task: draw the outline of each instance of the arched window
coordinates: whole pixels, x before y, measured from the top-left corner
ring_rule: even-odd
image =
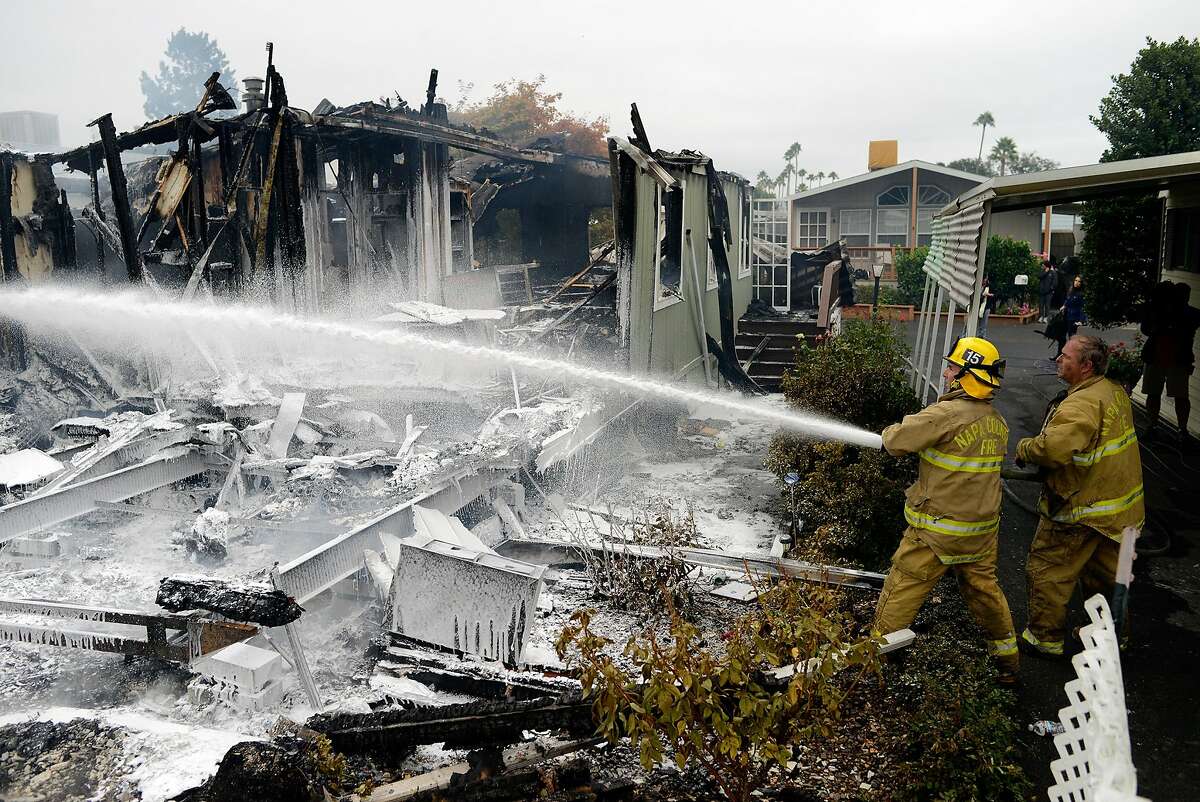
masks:
[[[935,185],[920,185],[918,193],[918,206],[944,206],[949,203],[952,199],[949,192]]]
[[[890,188],[877,196],[877,206],[908,206],[910,203],[911,191],[909,186],[902,185],[898,185]]]

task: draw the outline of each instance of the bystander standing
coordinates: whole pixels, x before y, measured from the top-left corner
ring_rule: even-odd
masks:
[[[1180,432],[1181,450],[1190,451],[1194,444],[1188,433],[1190,410],[1189,386],[1190,376],[1194,369],[1194,338],[1200,323],[1200,311],[1189,304],[1191,287],[1186,284],[1164,281],[1155,286],[1148,309],[1141,324],[1141,331],[1148,337],[1143,351],[1144,370],[1142,380],[1142,389],[1146,396],[1146,409],[1150,421],[1142,439],[1150,442],[1156,438],[1162,392],[1165,386],[1167,396],[1172,399]]]
[[[1057,271],[1048,258],[1042,262],[1042,272],[1039,278],[1040,314],[1038,323],[1047,323],[1052,309],[1052,300],[1057,284]]]

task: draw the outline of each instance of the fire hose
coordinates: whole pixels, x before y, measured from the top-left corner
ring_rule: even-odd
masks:
[[[1039,468],[1022,468],[1012,465],[1001,468],[1001,481],[1003,490],[1010,500],[1023,510],[1034,516],[1040,515],[1039,510],[1017,495],[1009,485],[1009,481],[1019,481],[1040,482],[1044,481],[1044,472]],[[1138,556],[1160,556],[1168,552],[1171,546],[1173,530],[1160,516],[1147,509],[1146,524],[1143,529],[1143,537],[1139,538],[1139,542],[1145,542],[1144,535],[1147,530],[1162,532],[1162,545],[1150,547],[1139,545]]]

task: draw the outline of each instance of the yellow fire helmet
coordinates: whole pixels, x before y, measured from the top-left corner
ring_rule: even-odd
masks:
[[[1005,361],[999,358],[998,349],[988,340],[977,337],[960,337],[944,360],[960,368],[956,378],[963,390],[972,397],[985,400],[993,397],[995,390],[999,388],[1005,369]]]

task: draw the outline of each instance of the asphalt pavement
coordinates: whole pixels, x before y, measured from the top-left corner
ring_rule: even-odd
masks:
[[[1140,444],[1149,523],[1139,546],[1145,551],[1163,551],[1158,555],[1143,553],[1135,563],[1131,602],[1132,644],[1122,659],[1133,758],[1138,774],[1139,794],[1157,802],[1197,799],[1200,757],[1200,547],[1200,455],[1181,455],[1174,436]],[[1048,401],[1065,386],[1055,375],[1055,345],[1036,332],[1040,325],[1008,326],[992,324],[989,335],[1007,361],[1007,375],[995,404],[1010,426],[1009,459],[1015,452],[1016,441],[1039,432]],[[1005,495],[1001,520],[998,577],[1009,601],[1018,634],[1026,625],[1027,603],[1025,563],[1037,520]],[[1071,663],[1041,660],[1023,654],[1018,699],[1022,726],[1041,719],[1058,719],[1058,710],[1068,703],[1063,686],[1077,675]],[[1049,763],[1058,756],[1052,740],[1024,731],[1020,739],[1023,764],[1036,786],[1035,798],[1046,800],[1045,789],[1053,782]],[[1070,606],[1069,627],[1088,622],[1078,590]],[[1031,505],[1036,501],[1039,486],[1014,481],[1012,491]],[[1112,341],[1132,339],[1133,330],[1083,331]],[[1144,410],[1134,406],[1139,435],[1146,421]],[[915,338],[916,324],[906,324],[910,344]],[[1068,643],[1069,654],[1079,651],[1079,645]]]

